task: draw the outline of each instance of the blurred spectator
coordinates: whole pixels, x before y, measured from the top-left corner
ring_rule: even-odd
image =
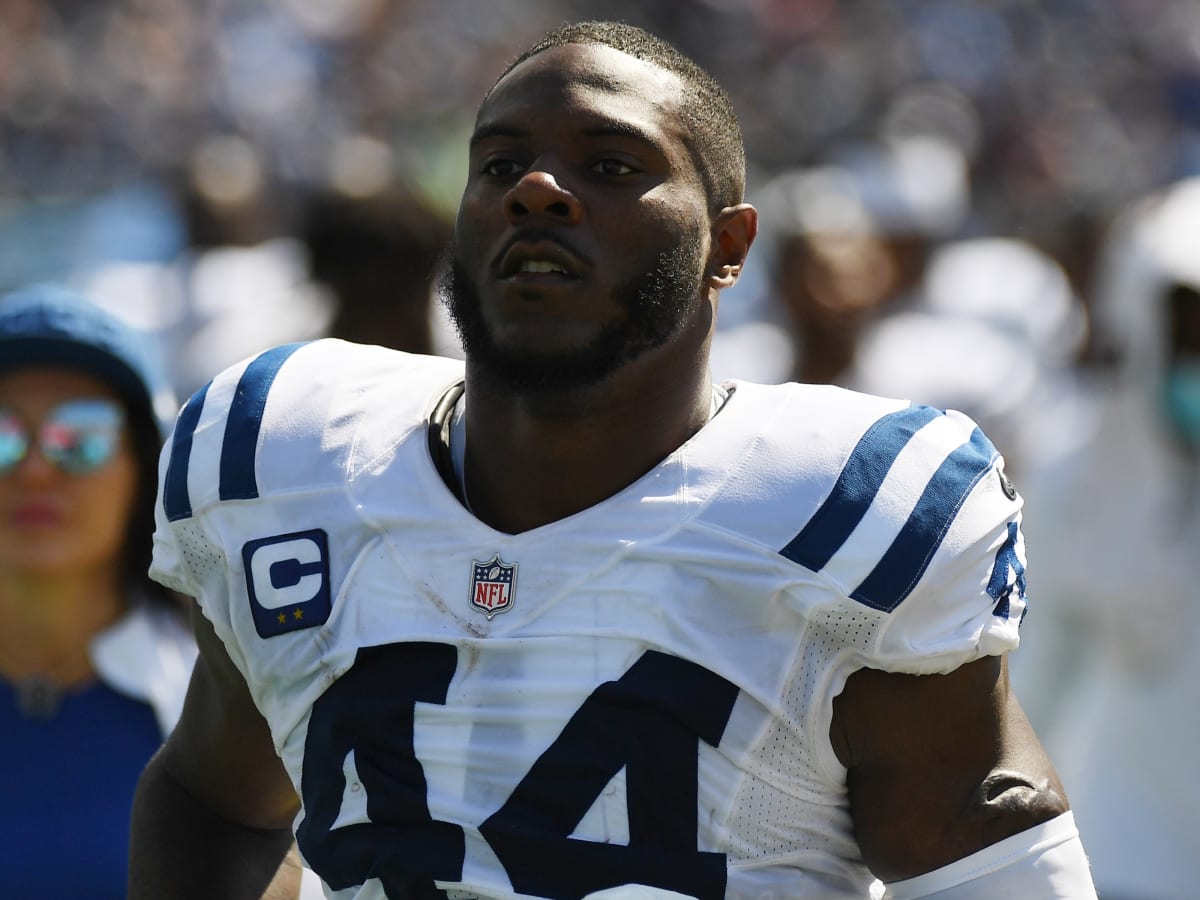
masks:
[[[1040,457],[1058,456],[1075,448],[1080,430],[1068,426],[1084,415],[1072,373],[1087,334],[1086,312],[1060,264],[1026,242],[1009,238],[969,238],[949,242],[934,251],[926,272],[907,309],[874,322],[862,336],[854,366],[844,379],[852,387],[874,393],[905,397],[942,408],[956,408],[974,417],[1006,456],[1008,474],[1017,478]]]
[[[396,182],[386,159],[364,160],[360,151],[357,167],[344,170],[339,180],[300,195],[275,182],[256,149],[242,137],[223,135],[208,138],[174,182],[186,247],[170,260],[159,262],[112,261],[82,269],[78,279],[98,303],[123,318],[136,322],[169,349],[171,379],[181,395],[190,395],[222,367],[275,344],[332,336],[423,353],[444,352],[449,329],[431,303],[434,270],[450,231],[450,222],[423,197]]]
[[[4,734],[0,794],[0,894],[6,897],[124,898],[131,795],[138,775],[178,717],[195,653],[182,603],[147,578],[159,449],[176,407],[172,395],[144,337],[70,292],[40,284],[0,298],[0,733]]]
[[[1186,179],[1130,209],[1113,225],[1101,255],[1092,304],[1093,326],[1117,352],[1109,368],[1084,370],[1096,422],[1076,443],[1076,452],[1046,459],[1030,474],[1026,530],[1041,555],[1030,563],[1031,616],[1020,653],[1013,655],[1013,682],[1029,698],[1029,716],[1057,761],[1091,860],[1099,894],[1107,900],[1173,900],[1194,895],[1195,861],[1200,855],[1200,787],[1190,773],[1200,738],[1200,660],[1195,651],[1200,629],[1194,562],[1200,542],[1200,260],[1195,239],[1200,232],[1200,179]]]
[[[723,302],[733,314],[714,340],[714,371],[748,379],[842,384],[853,365],[860,337],[869,323],[911,302],[933,248],[953,234],[966,216],[968,198],[964,157],[956,148],[941,139],[911,137],[874,144],[859,144],[838,153],[830,164],[788,171],[767,183],[755,198],[761,214],[761,249],[758,264],[766,269],[766,281],[757,283],[759,318],[753,322],[752,341],[744,340],[747,311],[736,309],[741,297],[735,288]],[[774,373],[764,372],[761,322],[770,322],[791,340]]]
[[[327,330],[328,336],[419,353],[434,353],[431,312],[435,269],[450,235],[451,223],[421,198],[395,187],[360,197],[332,190],[308,197],[298,226],[299,236],[308,251],[311,278],[330,288],[337,309]]]
[[[291,227],[298,201],[283,189],[251,143],[236,135],[224,135],[208,139],[181,176],[178,190],[183,202],[189,247],[169,266],[181,289],[185,314],[170,336],[176,383],[184,394],[191,394],[225,366],[277,344],[324,337],[334,313],[334,303],[327,291],[312,280],[308,250]]]
[[[179,396],[189,396],[226,365],[277,344],[323,337],[333,316],[334,303],[326,289],[312,281],[308,250],[294,234],[292,224],[297,203],[276,181],[256,149],[242,137],[224,134],[207,138],[172,180],[184,245],[172,258],[159,261],[110,261],[89,266],[76,274],[83,290],[101,306],[146,330],[164,349],[169,376]]]

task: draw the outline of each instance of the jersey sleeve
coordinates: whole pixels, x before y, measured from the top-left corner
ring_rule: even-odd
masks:
[[[312,662],[312,691],[316,692],[326,622],[334,615],[342,584],[375,532],[363,523],[356,491],[366,493],[402,447],[426,449],[425,407],[461,375],[461,363],[330,339],[272,348],[222,371],[183,406],[161,459],[151,578],[194,598],[243,676],[264,713],[275,669],[282,658]],[[279,741],[293,721],[279,713],[271,719]]]
[[[961,413],[949,410],[918,431],[888,473],[892,488],[881,494],[878,524],[893,536],[874,564],[850,592],[850,599],[883,613],[868,663],[874,667],[913,674],[946,673],[971,660],[1016,649],[1025,607],[1025,547],[1021,527],[1021,498],[1004,472],[1004,459],[972,419]]]
[[[886,404],[849,393],[834,393],[803,418],[841,416],[842,425],[833,438],[800,442],[819,447],[790,466],[798,475],[778,478],[783,496],[773,500],[779,520],[798,523],[799,531],[774,536],[780,555],[808,570],[809,577],[797,575],[792,597],[821,627],[822,639],[840,643],[831,653],[851,655],[856,665],[912,674],[946,673],[974,659],[1015,649],[1025,602],[1025,549],[1021,529],[1021,498],[1004,474],[1004,458],[969,416],[919,405]]]
[[[179,546],[177,535],[167,522],[160,502],[155,508],[155,528],[153,538],[153,552],[149,575],[154,580],[173,590],[192,598],[196,597],[198,592],[196,584],[191,577],[191,573],[183,563],[183,554]]]
[[[997,457],[980,475],[946,529],[945,535],[909,596],[894,611],[881,630],[876,650],[878,660],[889,668],[919,674],[947,672],[968,661],[1017,649],[1019,629],[1026,607],[1025,546],[1021,530],[1020,495],[1013,495],[1003,468],[1003,457]]]
[[[211,511],[227,501],[249,500],[258,492],[258,445],[268,393],[284,363],[303,345],[277,347],[228,367],[193,395],[182,408],[160,458],[159,483],[150,577],[196,600],[237,665],[245,672],[245,661],[231,623],[231,569],[236,568],[228,529],[210,523]]]
[[[244,666],[246,609],[266,615],[248,596],[243,562],[248,548],[265,535],[290,547],[299,545],[304,528],[302,510],[335,508],[348,476],[356,415],[344,387],[350,377],[378,368],[373,349],[328,340],[275,347],[228,367],[190,398],[180,412],[161,459],[151,577],[196,599],[238,665]]]

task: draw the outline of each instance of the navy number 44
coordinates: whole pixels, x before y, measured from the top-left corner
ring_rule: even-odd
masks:
[[[697,664],[656,651],[646,651],[621,678],[600,685],[575,712],[552,745],[533,764],[504,804],[478,827],[504,867],[516,892],[564,900],[623,884],[644,884],[707,900],[724,898],[726,875],[725,855],[698,850],[698,741],[717,746],[729,720],[738,691],[733,684]],[[307,735],[301,790],[307,813],[296,834],[305,859],[332,889],[341,890],[378,878],[390,900],[446,897],[434,883],[461,881],[466,842],[461,826],[431,818],[425,776],[414,750],[414,707],[417,702],[444,705],[458,659],[454,645],[416,641],[360,649],[354,664],[314,705]],[[608,783],[624,767],[626,771],[629,840],[627,846],[594,842],[569,836]],[[334,827],[346,788],[343,766],[351,750],[366,799],[369,822]]]

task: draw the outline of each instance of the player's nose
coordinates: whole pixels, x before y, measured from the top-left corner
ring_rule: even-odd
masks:
[[[544,169],[535,167],[526,172],[507,193],[504,200],[506,214],[510,222],[515,224],[532,216],[544,216],[560,220],[566,224],[574,224],[582,218],[582,206],[575,194],[561,184],[552,173]]]

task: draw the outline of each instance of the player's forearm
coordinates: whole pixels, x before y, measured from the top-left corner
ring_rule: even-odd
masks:
[[[129,872],[129,900],[161,900],[164,896],[182,900],[210,900],[216,896],[230,900],[295,900],[299,894],[301,866],[293,850],[293,837],[289,829],[267,830],[242,827],[215,814],[180,786],[156,757],[148,766],[141,779],[134,799]]]

